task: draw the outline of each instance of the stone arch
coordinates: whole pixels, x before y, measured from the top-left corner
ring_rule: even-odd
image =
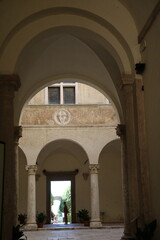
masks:
[[[101,59],[97,52],[93,51],[89,46],[85,44],[80,40],[74,37],[74,41],[76,41],[76,44],[81,44],[81,49],[86,52],[85,59],[87,59],[87,66],[88,70],[86,72],[86,66],[80,68],[82,61],[83,55],[81,55],[81,59],[78,60],[73,58],[76,56],[73,56],[72,64],[68,64],[69,61],[63,61],[63,57],[61,60],[61,68],[58,64],[55,72],[52,66],[47,62],[53,62],[52,57],[49,61],[48,54],[47,56],[48,60],[45,60],[47,63],[44,68],[44,59],[36,54],[36,59],[34,59],[34,52],[36,48],[35,44],[30,48],[26,47],[26,49],[22,54],[17,64],[17,72],[19,72],[21,79],[26,80],[22,87],[20,91],[26,91],[26,92],[20,102],[18,98],[18,105],[16,108],[20,113],[22,106],[33,92],[45,85],[48,81],[52,81],[57,78],[68,76],[75,77],[86,79],[88,84],[89,83],[93,84],[108,94],[115,104],[119,110],[119,114],[122,119],[122,112],[121,105],[120,101],[122,101],[122,96],[119,90],[121,85],[121,75],[119,67],[112,56],[106,52],[104,48],[99,46],[96,51],[100,51],[107,60],[104,64],[104,59]],[[29,67],[28,58],[30,54],[28,54],[32,50],[32,57],[33,61],[31,70]],[[32,80],[32,87],[28,88],[29,87],[27,83]],[[41,73],[42,69],[47,69],[48,70],[47,74],[42,72]],[[35,63],[40,62],[40,57],[42,62],[39,65],[35,65]],[[67,66],[66,69],[62,69],[62,66]],[[26,74],[24,71],[24,66],[27,70]],[[96,65],[97,73],[93,70],[95,68]],[[70,52],[70,58],[72,58],[71,50]],[[28,57],[24,53],[25,51],[28,55]],[[37,73],[34,69],[38,69]],[[113,85],[116,81],[116,86]],[[76,61],[76,66],[74,67],[75,63]],[[52,48],[53,53],[55,53]],[[88,68],[90,64],[90,69]],[[33,70],[33,65],[35,67]],[[39,48],[42,50],[42,47]],[[94,37],[91,39],[95,39]],[[37,54],[38,50],[36,50]],[[66,41],[66,34],[65,39]],[[21,96],[18,97],[22,98]],[[92,62],[92,64],[89,63]]]
[[[68,139],[57,139],[59,140],[52,141],[44,146],[40,152],[37,159],[38,170],[37,173],[39,177],[37,184],[37,196],[40,196],[41,201],[38,200],[40,198],[37,198],[37,208],[43,210],[46,208],[46,212],[48,217],[47,221],[50,223],[50,219],[49,215],[50,211],[50,182],[56,180],[60,181],[69,180],[71,181],[72,217],[72,221],[76,223],[76,204],[80,209],[81,205],[81,200],[83,203],[84,195],[86,196],[86,205],[89,205],[89,190],[88,192],[89,184],[89,178],[84,180],[84,173],[88,172],[88,157],[86,152],[78,142],[72,141]],[[86,184],[83,189],[79,188],[82,182]]]
[[[131,53],[127,43],[123,37],[123,35],[118,31],[114,25],[104,18],[99,16],[92,12],[83,9],[70,7],[55,7],[53,8],[45,9],[30,15],[25,18],[20,22],[9,32],[4,41],[1,48],[1,55],[7,47],[16,34],[24,28],[31,23],[39,20],[49,16],[55,16],[63,14],[63,17],[67,16],[65,15],[70,15],[75,17],[80,16],[78,17],[83,17],[97,23],[107,29],[118,39],[121,44],[127,51],[131,58]],[[136,29],[134,25],[133,21],[124,7],[123,10],[121,5],[121,11],[127,16],[130,23],[129,28],[132,24],[132,29],[134,33],[136,33]],[[42,24],[41,27],[42,29]]]
[[[73,74],[61,74],[59,75],[49,77],[46,79],[44,79],[44,85],[39,87],[38,88],[36,84],[35,90],[33,89],[32,88],[32,93],[29,92],[25,97],[24,100],[27,99],[25,103],[22,101],[23,108],[22,109],[20,113],[19,120],[19,125],[21,125],[21,122],[23,117],[23,113],[25,109],[26,106],[31,99],[35,95],[41,90],[45,87],[46,87],[52,84],[60,82],[76,82],[85,84],[94,88],[103,94],[111,103],[116,114],[116,115],[118,122],[123,121],[123,116],[122,109],[119,102],[117,102],[116,98],[115,98],[108,92],[101,88],[97,85],[94,84],[94,79],[91,79],[83,75]]]
[[[78,159],[81,160],[81,158],[83,158],[85,162],[88,158],[88,156],[87,152],[81,144],[77,142],[70,139],[68,139],[58,138],[58,139],[48,142],[40,151],[37,157],[37,164],[40,165],[42,164],[43,160],[53,152],[58,150],[59,149],[66,152],[67,153],[69,153]],[[77,154],[76,156],[76,152],[77,150]]]
[[[48,9],[32,14],[24,19],[14,28],[11,31],[6,38],[3,45],[4,50],[1,56],[2,70],[9,71],[14,71],[18,58],[26,46],[38,36],[49,31],[68,33],[73,35],[87,45],[99,59],[111,76],[112,82],[115,88],[114,92],[111,97],[120,105],[119,101],[122,102],[122,96],[119,90],[121,83],[121,73],[127,73],[131,74],[133,72],[134,64],[134,59],[139,58],[133,55],[131,48],[127,42],[111,21],[111,23],[106,19],[101,17],[90,11],[68,7],[58,7],[56,8]],[[37,85],[37,81],[35,86],[31,85],[29,90],[23,83],[21,88],[14,103],[19,104],[26,102],[21,99],[21,92],[25,90],[27,92]],[[21,39],[20,44],[17,44],[17,50],[16,48],[13,54],[13,47],[18,40]],[[136,29],[131,18],[133,32],[136,33]],[[17,111],[21,112],[22,106],[16,106]],[[72,17],[77,19],[77,25],[74,25]],[[60,15],[63,15],[63,23],[60,23]],[[121,6],[121,11],[127,14],[125,9]],[[25,32],[29,31],[27,35],[23,34],[23,30]],[[106,60],[108,59],[113,64],[109,64]],[[12,59],[8,56],[12,53]],[[16,122],[19,116],[15,116]],[[8,64],[7,59],[11,59]],[[15,71],[19,72],[17,67]],[[101,84],[101,90],[104,86]],[[54,22],[52,18],[56,18]],[[53,23],[57,23],[54,26]],[[117,94],[118,92],[118,96],[114,96]],[[27,84],[29,88],[28,82]]]

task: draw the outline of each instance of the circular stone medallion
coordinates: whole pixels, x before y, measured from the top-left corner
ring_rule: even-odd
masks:
[[[70,121],[70,112],[68,110],[62,109],[57,111],[56,111],[53,116],[54,119],[56,123],[63,126],[63,125],[67,125]]]

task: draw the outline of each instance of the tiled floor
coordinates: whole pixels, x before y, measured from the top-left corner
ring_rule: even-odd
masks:
[[[84,228],[82,225],[70,225],[64,226],[66,225],[60,226],[58,225],[53,227],[53,225],[46,225],[43,229],[39,229],[35,231],[26,231],[23,233],[27,236],[27,240],[120,240],[123,234],[123,227],[119,225],[115,226],[103,226],[103,228],[99,229]]]

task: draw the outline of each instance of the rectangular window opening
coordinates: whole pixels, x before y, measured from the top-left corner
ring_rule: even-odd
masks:
[[[75,87],[64,87],[63,89],[63,93],[64,95],[63,96],[64,104],[75,104]]]
[[[60,104],[60,87],[49,87],[48,90],[48,103],[51,104]]]

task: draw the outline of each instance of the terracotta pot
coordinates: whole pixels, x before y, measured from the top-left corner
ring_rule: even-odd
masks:
[[[84,221],[84,226],[90,226],[90,221]]]
[[[37,223],[38,227],[39,228],[43,228],[44,223],[43,222],[41,223]]]

